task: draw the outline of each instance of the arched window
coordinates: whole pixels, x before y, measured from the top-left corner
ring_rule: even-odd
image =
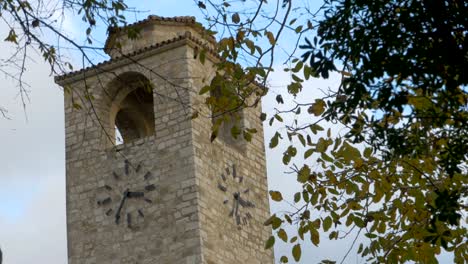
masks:
[[[149,80],[139,73],[126,73],[117,77],[113,84],[118,86],[116,88],[117,93],[112,104],[111,117],[111,121],[115,128],[115,144],[129,143],[134,140],[150,136],[154,134],[154,113],[153,88]]]

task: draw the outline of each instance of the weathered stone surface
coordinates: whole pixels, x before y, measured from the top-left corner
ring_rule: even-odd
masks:
[[[141,53],[134,59],[112,61],[100,67],[92,68],[59,80],[60,84],[66,87],[65,99],[67,218],[69,264],[96,263],[102,264],[133,263],[273,263],[273,252],[264,250],[264,242],[272,231],[262,225],[269,213],[262,125],[259,118],[261,109],[245,109],[243,113],[244,123],[259,130],[252,142],[231,142],[220,138],[211,143],[209,137],[212,122],[210,118],[202,117],[190,119],[195,108],[207,112],[203,97],[197,93],[214,75],[211,56],[202,65],[195,55],[200,45],[188,40],[168,44],[158,49],[153,49],[144,57]],[[116,113],[123,107],[118,103],[137,87],[124,83],[128,75],[135,80],[146,80],[153,86],[154,133],[114,147]],[[254,204],[255,208],[240,208],[241,216],[252,215],[247,223],[237,224],[235,217],[229,215],[232,209],[233,193],[248,190],[242,197]],[[220,175],[230,168],[232,175],[232,165],[236,166],[237,177],[243,176],[243,181],[229,179],[224,183],[228,191],[221,191],[218,185],[223,180]],[[124,198],[127,189],[131,192],[145,192],[143,197],[152,201],[146,201],[142,198]],[[161,35],[184,27],[172,27],[163,29]],[[119,225],[114,220],[121,204]],[[165,26],[157,24],[153,30],[158,30]],[[128,213],[131,220],[130,229],[127,220]]]

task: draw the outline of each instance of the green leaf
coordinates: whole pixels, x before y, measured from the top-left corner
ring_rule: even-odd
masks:
[[[252,133],[245,131],[243,131],[243,135],[244,139],[248,142],[251,142],[252,138]]]
[[[282,256],[280,259],[280,262],[283,263],[288,263],[289,261],[287,257],[286,256]]]
[[[295,31],[296,33],[300,33],[302,30],[303,26],[301,25],[297,27],[296,27]]]
[[[271,138],[269,146],[270,148],[274,148],[278,145],[279,141],[280,135],[277,131],[274,136]]]
[[[5,41],[12,42],[16,44],[18,44],[17,39],[18,36],[17,36],[15,31],[12,29],[10,29],[8,36],[3,40]]]
[[[297,134],[297,136],[301,144],[304,146],[306,145],[306,142],[304,136],[301,134]]]
[[[73,103],[73,108],[78,110],[82,109],[82,106],[78,103]]]
[[[303,68],[303,73],[306,80],[310,80],[309,79],[312,75],[312,70],[309,66],[305,65]]]
[[[298,174],[297,179],[298,182],[303,183],[307,182],[309,178],[311,172],[310,168],[306,165],[305,165],[299,170]]]
[[[300,260],[301,256],[301,248],[300,244],[297,244],[293,246],[292,251],[293,258],[294,258],[297,263]]]
[[[311,129],[311,130],[313,134],[317,134],[318,131],[323,131],[324,129],[320,126],[317,124],[313,124],[308,127]]]
[[[273,230],[274,230],[278,229],[281,225],[283,221],[280,218],[276,217],[272,219],[272,223],[271,225]]]
[[[284,122],[283,121],[282,117],[278,114],[275,114],[274,117],[276,119],[280,122]]]
[[[372,152],[372,148],[369,147],[365,148],[365,149],[363,154],[365,158],[369,158],[371,156]]]
[[[275,238],[274,236],[270,236],[268,240],[266,241],[265,245],[265,249],[269,249],[272,248],[275,243]]]
[[[355,216],[353,220],[357,227],[362,228],[366,227],[365,226],[364,222],[360,217],[356,216]]]
[[[318,143],[317,141],[316,149],[317,151],[322,153],[326,151],[328,146],[326,142],[323,138],[319,138]]]
[[[332,225],[332,220],[330,216],[329,216],[325,218],[323,222],[323,228],[326,233],[331,227]]]
[[[301,193],[300,192],[296,192],[294,196],[294,202],[297,203],[300,201],[301,197]]]
[[[295,66],[292,70],[295,74],[296,73],[300,71],[303,67],[303,63],[302,61],[298,61]]]
[[[273,200],[278,202],[283,200],[283,198],[281,192],[277,191],[269,191],[269,193],[272,199]]]
[[[357,253],[360,254],[362,252],[363,248],[363,244],[361,243],[359,246]]]
[[[279,227],[280,227],[283,221],[274,214],[264,222],[264,225],[267,226],[271,225],[274,230],[275,230]]]

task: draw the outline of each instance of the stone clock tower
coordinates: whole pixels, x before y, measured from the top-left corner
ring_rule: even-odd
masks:
[[[205,99],[198,91],[215,76],[213,64],[219,59],[215,51],[215,41],[192,16],[167,18],[150,16],[144,20],[123,28],[111,30],[104,50],[112,58],[95,66],[57,77],[55,81],[65,89],[67,219],[68,249],[69,264],[95,263],[99,264],[192,263],[273,263],[273,252],[264,249],[264,243],[272,231],[262,224],[269,215],[262,125],[259,118],[260,108],[243,109],[241,122],[246,126],[256,128],[258,132],[251,142],[237,141],[221,136],[210,143],[212,120],[206,117],[191,119],[194,109],[203,109]],[[141,37],[134,40],[128,38],[127,31],[137,28]],[[198,57],[202,50],[206,59],[203,64]]]

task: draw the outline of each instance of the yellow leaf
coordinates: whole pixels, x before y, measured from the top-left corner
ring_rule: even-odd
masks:
[[[271,45],[275,45],[276,41],[274,36],[272,32],[268,31],[265,32],[267,33],[265,33]]]
[[[353,75],[349,72],[344,71],[340,71],[340,73],[344,76],[346,76],[349,77]]]
[[[309,107],[308,111],[310,114],[314,114],[315,116],[319,116],[324,112],[325,108],[325,103],[324,101],[320,99],[316,99],[314,103]]]
[[[287,234],[284,229],[281,228],[277,233],[279,238],[281,239],[285,242],[287,242],[288,238]]]
[[[298,262],[300,260],[301,256],[301,248],[300,244],[295,244],[297,245],[294,245],[292,250],[292,254],[296,262]]]
[[[234,13],[232,16],[232,19],[233,23],[238,24],[240,21],[240,17],[238,13]]]
[[[330,216],[329,216],[325,218],[323,222],[323,228],[325,232],[326,232],[330,229],[332,224],[332,220]]]
[[[236,39],[239,43],[240,42],[244,40],[245,35],[245,31],[241,30],[240,30],[237,32]]]
[[[309,178],[311,170],[310,169],[307,165],[305,165],[299,170],[298,174],[297,179],[298,182],[305,183]]]
[[[311,239],[312,243],[316,246],[318,246],[320,242],[320,237],[318,231],[316,229],[312,229],[311,232]]]
[[[278,202],[283,200],[282,194],[278,191],[270,191],[269,193],[272,199],[273,200]]]

